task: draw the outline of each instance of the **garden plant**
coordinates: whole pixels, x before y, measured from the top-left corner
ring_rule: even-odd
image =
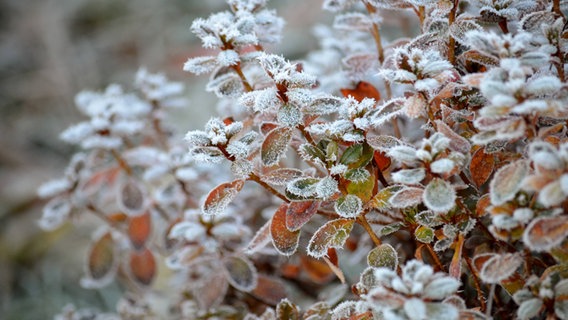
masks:
[[[55,319],[445,319],[568,319],[568,90],[565,67],[568,33],[563,0],[324,0],[323,9],[334,15],[333,25],[314,28],[320,46],[300,61],[292,61],[268,49],[281,39],[284,22],[265,0],[227,0],[226,10],[194,21],[191,28],[209,54],[188,59],[183,68],[190,75],[210,74],[205,90],[217,95],[219,115],[200,127],[181,134],[172,129],[170,110],[189,106],[183,98],[184,85],[143,69],[137,71],[132,91],[114,84],[101,91],[85,91],[76,95],[76,105],[87,119],[63,131],[61,139],[78,147],[63,177],[40,186],[39,195],[48,200],[39,223],[47,231],[94,214],[101,224],[93,230],[91,248],[85,248],[85,273],[81,286],[96,289],[117,281],[125,292],[114,310],[99,312],[66,306]],[[212,108],[193,101],[192,108]]]

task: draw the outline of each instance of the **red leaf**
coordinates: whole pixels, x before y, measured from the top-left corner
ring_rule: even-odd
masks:
[[[139,252],[135,251],[131,252],[130,261],[130,268],[133,278],[139,283],[143,285],[150,285],[155,276],[156,272],[156,262],[153,253],[149,249],[145,248],[143,251]]]
[[[135,249],[141,249],[149,238],[151,231],[152,222],[150,213],[148,212],[138,216],[132,216],[129,223],[127,232],[130,240]]]
[[[271,166],[277,164],[282,156],[284,155],[288,147],[288,145],[292,137],[292,129],[285,127],[281,127],[273,130],[268,133],[263,142],[261,148],[261,157],[262,161],[265,166]]]
[[[348,97],[351,96],[360,102],[365,98],[374,98],[378,102],[381,98],[380,92],[371,84],[367,82],[361,81],[360,80],[354,89],[350,89],[344,88],[340,90],[344,97]]]
[[[236,180],[231,182],[221,184],[214,188],[207,196],[202,209],[205,214],[210,214],[214,215],[223,212],[230,203],[233,200],[244,185],[244,180]]]
[[[287,296],[286,289],[284,285],[281,281],[277,279],[271,278],[267,276],[259,274],[258,276],[256,288],[251,292],[252,295],[261,300],[271,305],[275,305]]]
[[[287,228],[286,223],[286,213],[288,209],[288,205],[284,202],[277,210],[272,218],[270,229],[273,244],[277,251],[284,255],[288,256],[293,254],[297,249],[299,240],[300,232],[299,230],[295,231],[291,231]]]
[[[386,155],[386,153],[379,151],[375,151],[374,156],[375,163],[376,163],[379,169],[380,170],[382,171],[387,170],[391,163],[391,159]]]
[[[470,170],[473,181],[478,187],[484,184],[488,179],[491,175],[494,170],[495,166],[495,160],[493,155],[485,153],[484,148],[479,148],[473,155],[470,164]]]
[[[292,202],[290,203],[286,212],[286,227],[291,231],[295,231],[300,230],[301,227],[310,220],[310,219],[317,211],[319,209],[320,203],[319,201],[302,201],[300,202]]]

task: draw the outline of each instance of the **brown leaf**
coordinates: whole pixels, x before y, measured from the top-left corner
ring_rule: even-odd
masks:
[[[145,212],[144,214],[137,216],[132,216],[130,219],[127,232],[129,238],[132,244],[135,249],[141,249],[147,241],[150,235],[152,225],[151,216],[149,212]]]
[[[150,285],[154,278],[156,273],[156,262],[153,253],[147,248],[139,252],[135,251],[131,251],[130,262],[130,269],[132,273],[133,278],[139,283],[143,285]]]
[[[95,280],[99,280],[107,276],[115,269],[116,263],[116,257],[115,244],[110,231],[102,235],[93,245],[88,257],[88,264],[87,268],[90,277]]]
[[[141,213],[144,208],[145,204],[145,193],[139,183],[133,180],[129,180],[120,187],[118,197],[118,203],[119,207],[126,213],[130,215],[135,215]]]
[[[282,203],[275,213],[272,218],[270,229],[273,244],[277,251],[282,254],[288,256],[293,254],[297,250],[299,239],[300,234],[300,230],[295,231],[291,231],[287,228],[286,223],[286,213],[288,209],[288,204]]]
[[[258,276],[256,288],[251,292],[253,296],[271,305],[275,305],[287,296],[286,288],[282,282],[278,279],[272,278],[265,275],[259,274]]]
[[[233,200],[244,185],[244,180],[236,180],[231,182],[221,184],[214,188],[207,196],[202,209],[205,214],[210,214],[214,215],[223,212],[230,203]]]
[[[344,97],[348,97],[351,96],[360,102],[365,98],[372,98],[376,100],[374,101],[379,101],[381,98],[380,92],[371,84],[367,82],[359,81],[354,89],[350,89],[344,88],[340,90]]]
[[[290,203],[286,212],[286,227],[291,231],[295,231],[300,230],[301,227],[310,220],[310,219],[318,210],[320,205],[320,201],[302,201],[298,202],[292,202]]]
[[[495,160],[493,154],[486,154],[484,148],[479,148],[473,155],[470,164],[470,170],[473,182],[479,187],[485,183],[489,178],[493,172],[495,167]]]
[[[568,235],[568,217],[563,215],[562,216],[544,217],[534,219],[526,228],[523,237],[523,241],[531,250],[538,251],[547,251],[560,245],[565,240]]]
[[[491,203],[490,202],[490,198],[488,194],[485,194],[479,199],[476,205],[475,214],[476,212],[477,217],[480,217],[486,214],[487,213],[487,209]]]

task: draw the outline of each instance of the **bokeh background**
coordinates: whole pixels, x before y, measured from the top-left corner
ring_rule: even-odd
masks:
[[[153,72],[164,72],[172,79],[185,83],[190,104],[177,125],[181,131],[200,128],[215,110],[216,97],[204,91],[207,76],[198,77],[182,71],[182,66],[188,57],[204,54],[197,38],[188,29],[194,19],[227,8],[223,0],[0,0],[0,319],[49,319],[68,303],[81,307],[94,307],[104,311],[113,311],[120,292],[116,286],[94,291],[80,288],[79,281],[83,273],[82,266],[92,230],[88,224],[77,228],[68,226],[51,233],[42,232],[37,225],[43,203],[36,196],[36,189],[41,183],[61,175],[74,149],[58,140],[59,132],[82,118],[73,103],[74,95],[82,89],[102,90],[110,83],[119,83],[130,89],[136,71],[141,65]],[[318,22],[329,22],[333,15],[321,11],[321,0],[274,0],[269,3],[287,21],[283,42],[269,49],[292,59],[299,59],[318,45],[310,30]]]

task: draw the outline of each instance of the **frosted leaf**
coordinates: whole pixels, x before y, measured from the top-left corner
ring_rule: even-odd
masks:
[[[212,72],[217,66],[217,61],[216,57],[208,56],[202,57],[196,57],[188,59],[183,66],[183,70],[198,75]]]
[[[415,163],[417,159],[416,155],[416,151],[417,150],[412,147],[404,145],[398,145],[388,149],[387,154],[389,157],[395,160],[402,162],[402,163],[411,165]]]
[[[414,83],[414,87],[416,91],[423,92],[429,92],[427,93],[433,92],[439,88],[440,88],[441,84],[438,80],[431,78],[426,78],[428,79],[423,79],[419,80]]]
[[[311,257],[320,258],[326,256],[329,248],[342,248],[350,234],[354,224],[354,220],[348,219],[337,219],[328,222],[318,229],[310,240],[308,245],[307,252]]]
[[[174,239],[183,239],[191,242],[200,241],[202,237],[206,235],[206,230],[204,226],[199,223],[191,221],[183,221],[174,225],[170,231],[167,237]]]
[[[337,12],[345,9],[352,5],[355,1],[353,0],[325,0],[323,3],[323,9],[326,10],[333,12]]]
[[[248,160],[244,159],[238,159],[234,161],[233,161],[231,165],[231,170],[236,177],[242,179],[248,178],[249,176],[253,171],[254,167],[252,162]]]
[[[528,81],[524,89],[526,93],[537,96],[548,95],[553,94],[557,92],[562,88],[562,84],[559,79],[555,76],[542,76],[532,80]]]
[[[269,243],[271,242],[270,228],[271,222],[270,220],[261,227],[253,237],[249,243],[244,251],[246,254],[251,255],[259,251]]]
[[[449,319],[455,320],[459,319],[459,313],[458,309],[454,306],[450,304],[446,303],[426,303],[427,313],[427,319],[446,319],[451,320]]]
[[[526,228],[523,234],[523,243],[529,248],[534,251],[540,252],[547,251],[560,245],[565,240],[568,235],[568,218],[565,216],[557,216],[555,217],[540,217],[533,220]]]
[[[435,121],[438,132],[450,139],[449,144],[450,149],[464,154],[468,154],[471,149],[471,145],[469,141],[465,138],[459,135],[453,130],[444,122],[440,120]]]
[[[250,260],[243,256],[236,256],[231,256],[224,259],[224,266],[227,272],[228,276],[228,281],[232,286],[241,291],[248,292],[254,289],[257,285],[257,271],[254,265]]]
[[[455,293],[461,285],[460,281],[454,278],[450,277],[442,277],[431,280],[424,288],[424,292],[422,296],[426,298],[437,300],[441,300]]]
[[[207,146],[211,144],[211,140],[206,132],[198,130],[193,130],[195,131],[191,131],[187,132],[184,139],[191,147],[198,146]]]
[[[275,185],[285,185],[294,180],[303,176],[305,174],[301,170],[297,169],[289,168],[280,168],[261,176],[261,179],[266,182]]]
[[[327,199],[331,197],[337,192],[338,192],[338,183],[335,179],[330,176],[327,176],[318,182],[316,186],[316,193],[318,197],[318,198],[326,200]]]
[[[214,188],[207,196],[203,204],[202,209],[203,213],[213,215],[221,214],[227,207],[237,195],[244,185],[244,180],[236,180],[231,182],[221,184]]]
[[[430,164],[430,168],[433,173],[442,174],[448,173],[452,171],[455,167],[456,164],[452,160],[445,158],[434,161]]]
[[[370,18],[366,15],[358,12],[349,12],[351,13],[346,13],[338,15],[334,18],[333,28],[340,30],[352,30],[367,31],[371,29],[373,25],[373,23]]]
[[[43,213],[41,218],[38,222],[39,226],[44,230],[49,231],[55,230],[67,221],[71,212],[72,208],[71,204],[68,199],[62,197],[58,197],[52,199],[47,203],[43,209]]]
[[[406,184],[411,184],[409,185],[418,184],[425,178],[425,168],[418,168],[416,169],[405,169],[397,171],[392,174],[392,178],[395,183]]]
[[[370,251],[367,256],[367,264],[372,267],[378,268],[383,267],[388,268],[392,270],[396,270],[398,263],[398,256],[397,252],[390,244],[384,243]]]
[[[366,169],[362,168],[356,168],[351,170],[350,170],[345,173],[345,178],[352,182],[359,183],[359,182],[363,182],[368,180],[370,176],[370,174]]]
[[[528,223],[534,217],[534,213],[532,209],[528,208],[517,208],[513,213],[513,215],[514,219],[522,223]]]
[[[446,181],[439,178],[435,178],[427,185],[424,191],[423,198],[424,204],[431,210],[435,212],[446,212],[453,208],[455,204],[456,197],[456,193],[454,189],[450,183]]]
[[[519,222],[517,220],[510,216],[505,214],[500,214],[492,217],[492,225],[496,227],[503,230],[511,230],[519,226]]]
[[[226,150],[228,153],[237,159],[242,159],[248,156],[249,152],[249,145],[241,141],[236,140],[238,141],[231,141],[227,147]]]
[[[377,136],[368,136],[367,138],[367,142],[373,149],[378,150],[382,152],[388,152],[388,150],[396,146],[403,145],[405,145],[405,142],[397,138],[391,136],[385,135],[381,135]]]
[[[199,147],[191,149],[190,154],[193,160],[197,163],[218,163],[222,161],[225,157],[219,149],[215,147]]]
[[[72,182],[65,178],[60,179],[52,180],[41,185],[38,189],[37,193],[39,197],[43,199],[50,198],[57,195],[62,193],[68,190],[72,187],[71,183]]]
[[[321,115],[330,114],[338,111],[343,104],[343,100],[337,97],[329,95],[330,96],[323,96],[314,98],[309,106],[305,106],[303,110],[307,113]]]
[[[396,192],[390,197],[389,202],[390,205],[395,208],[404,208],[416,206],[422,202],[422,198],[424,191],[422,188],[410,187],[404,187]]]
[[[60,139],[68,143],[75,144],[81,143],[85,139],[95,133],[95,130],[91,124],[87,122],[82,122],[72,126],[63,131],[60,135]]]
[[[357,217],[360,212],[362,212],[362,202],[360,198],[354,195],[350,194],[343,196],[336,200],[334,207],[335,211],[342,217],[347,218],[352,218]]]
[[[241,96],[239,100],[240,104],[249,108],[256,112],[265,112],[274,108],[278,108],[283,104],[277,96],[277,91],[275,87],[271,87],[265,89],[248,92]]]
[[[539,191],[538,198],[538,202],[542,204],[543,206],[547,208],[559,205],[567,198],[565,194],[559,181],[557,180],[547,185]]]
[[[286,104],[280,108],[277,114],[277,121],[281,124],[286,127],[294,127],[300,124],[303,119],[303,115],[300,109],[290,104]]]
[[[467,45],[468,41],[467,40],[466,33],[472,30],[476,30],[483,31],[480,25],[476,23],[473,17],[470,19],[460,18],[465,15],[460,15],[460,17],[450,26],[449,31],[451,36],[457,41],[461,44]]]
[[[341,164],[336,164],[338,165],[333,165],[330,169],[330,174],[333,175],[341,175],[345,173],[348,169],[348,166]]]
[[[286,219],[288,208],[288,204],[284,203],[276,210],[271,220],[270,228],[270,232],[273,244],[276,250],[282,255],[289,256],[296,252],[298,245],[300,234],[300,230],[292,231],[289,230],[286,223]]]
[[[86,138],[81,142],[81,147],[84,149],[98,149],[109,150],[118,149],[122,146],[123,142],[121,138],[117,137],[99,136],[90,136]]]
[[[236,51],[232,50],[223,50],[218,54],[217,59],[218,63],[222,66],[226,67],[236,65],[240,62],[239,54]]]
[[[123,184],[119,187],[119,193],[117,199],[118,205],[121,210],[125,213],[131,215],[136,215],[141,213],[145,209],[147,201],[146,198],[146,192],[137,181],[132,180],[128,180]]]
[[[514,254],[509,253],[507,254],[495,254],[484,263],[479,273],[480,278],[487,283],[498,283],[512,276],[515,271],[522,265],[523,261],[522,255]]]
[[[298,231],[310,220],[312,216],[316,214],[320,206],[321,201],[296,201],[290,203],[286,212],[286,226],[289,231]]]
[[[262,144],[261,149],[261,155],[262,161],[265,166],[271,166],[277,164],[282,156],[284,155],[288,147],[288,145],[292,137],[292,131],[290,128],[282,127],[280,128],[276,128],[269,132]]]
[[[299,197],[304,198],[309,198],[315,195],[317,191],[317,186],[320,180],[316,178],[299,178],[289,182],[286,187],[287,192]]]
[[[409,318],[410,319],[414,320],[421,319],[426,319],[427,317],[426,305],[421,299],[415,298],[411,298],[407,300],[406,300],[403,307],[405,312]]]
[[[537,298],[533,298],[523,302],[520,304],[516,314],[519,319],[530,319],[535,317],[540,313],[540,309],[541,309],[543,305],[543,301],[541,299]]]
[[[508,201],[513,199],[516,194],[521,188],[523,179],[529,174],[529,167],[526,161],[522,160],[518,160],[503,167],[497,171],[490,184],[490,193],[491,203],[495,205],[500,205]]]
[[[244,87],[241,80],[238,75],[232,73],[228,73],[217,77],[209,81],[206,87],[206,91],[210,92],[214,92],[219,98],[234,98],[240,95],[244,91]]]

